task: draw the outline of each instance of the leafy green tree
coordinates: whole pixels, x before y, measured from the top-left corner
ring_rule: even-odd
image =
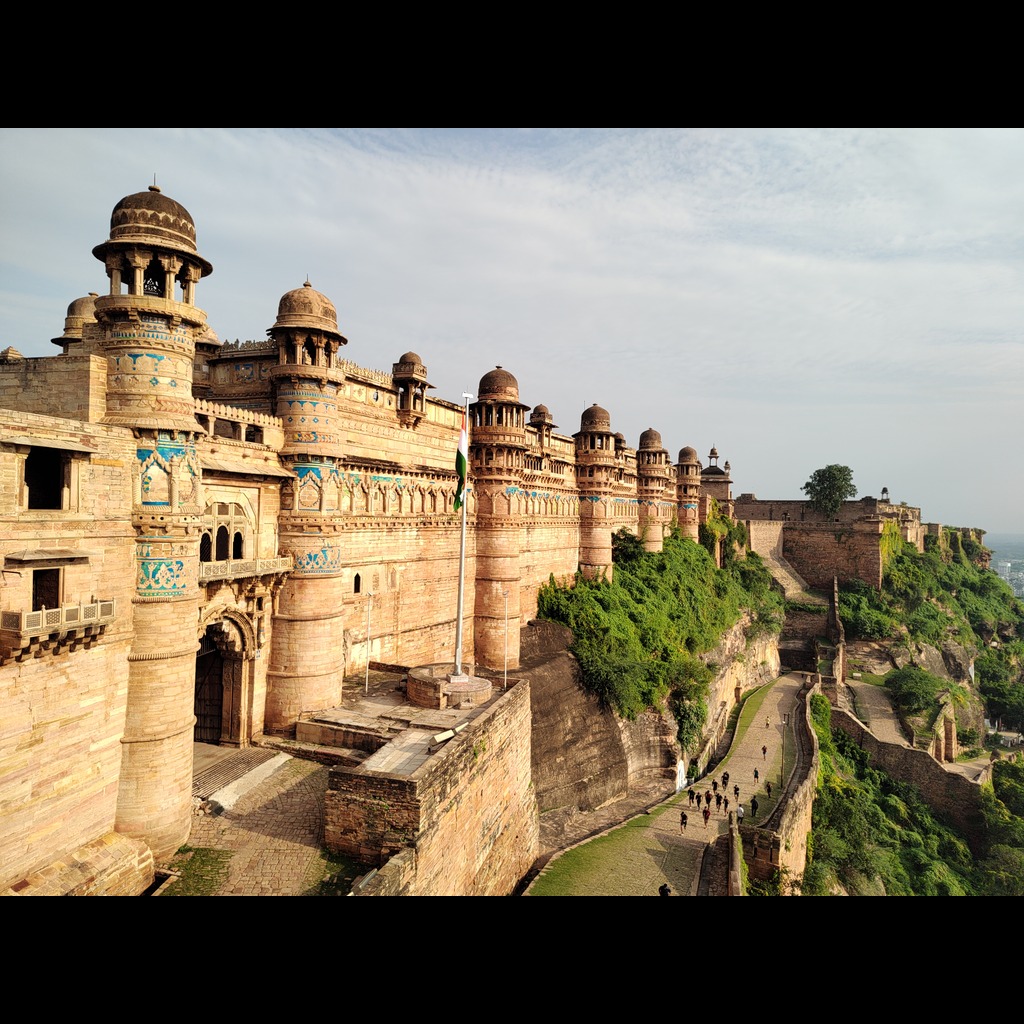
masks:
[[[852,470],[848,467],[835,464],[831,464],[814,471],[810,478],[801,488],[808,496],[811,506],[829,519],[835,519],[844,501],[856,497],[857,490],[853,483]]]

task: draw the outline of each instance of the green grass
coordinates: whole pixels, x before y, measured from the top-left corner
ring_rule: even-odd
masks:
[[[162,896],[209,896],[215,894],[227,879],[229,863],[232,856],[230,851],[207,848],[194,848],[183,845],[176,854],[171,866],[180,876],[163,891]]]
[[[306,880],[308,886],[302,895],[307,896],[346,896],[350,891],[354,878],[366,872],[367,869],[354,860],[339,854],[333,854],[322,850],[320,862],[311,867]]]

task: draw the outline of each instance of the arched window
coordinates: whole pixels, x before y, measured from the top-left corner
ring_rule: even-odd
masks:
[[[201,538],[200,547],[200,563],[207,563],[212,561],[212,540],[209,533],[203,533]]]
[[[243,550],[243,536],[241,532],[236,532],[233,537],[232,554],[232,558],[238,560],[242,559],[244,557]]]
[[[353,593],[358,594],[361,592],[361,577],[359,573],[355,573],[354,580]]]
[[[227,527],[223,525],[217,528],[216,541],[216,552],[215,557],[218,562],[228,560],[230,547],[230,536]]]

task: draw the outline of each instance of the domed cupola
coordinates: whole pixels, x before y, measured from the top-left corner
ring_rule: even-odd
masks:
[[[191,432],[196,430],[192,392],[195,345],[206,327],[206,313],[196,305],[196,284],[212,272],[212,265],[197,252],[195,223],[187,210],[153,184],[146,191],[127,196],[116,204],[111,215],[109,239],[93,248],[93,254],[104,263],[110,286],[107,294],[95,298],[96,340],[109,361],[105,423],[144,428]]]
[[[111,215],[109,240],[94,247],[93,254],[106,265],[111,282],[111,295],[119,295],[125,284],[129,295],[145,295],[172,300],[176,298],[175,285],[182,287],[180,301],[187,305],[194,305],[194,286],[199,279],[212,273],[212,265],[197,253],[195,224],[189,212],[180,204],[162,193],[158,186],[152,185],[148,190],[125,197],[117,203]]]
[[[315,500],[306,495],[297,507],[302,509],[317,502],[321,511],[329,509],[335,497],[321,487],[334,472],[332,460],[343,455],[337,423],[338,388],[345,382],[345,375],[339,364],[339,351],[348,340],[339,332],[335,305],[307,281],[300,287],[287,292],[280,299],[275,324],[266,332],[277,344],[278,364],[270,368],[270,378],[274,386],[276,414],[284,421],[285,439],[281,454],[291,460],[300,476],[308,476],[311,485],[314,477],[322,491]],[[327,460],[328,468],[320,467],[322,460]]]
[[[96,323],[95,304],[98,294],[93,292],[87,296],[76,299],[69,304],[66,315],[63,335],[52,339],[53,344],[61,346],[65,355],[72,351],[80,351],[83,334],[83,330],[86,324]]]
[[[520,402],[518,380],[508,371],[499,366],[482,376],[479,383],[477,401],[470,406],[471,435],[470,440],[473,477],[482,480],[488,478],[496,482],[507,477],[509,482],[520,479],[523,468],[526,443],[525,414],[530,408]]]
[[[644,492],[656,492],[660,494],[669,478],[669,452],[663,447],[660,433],[651,427],[641,433],[637,455],[637,469],[639,478],[641,497],[653,498],[656,494]]]
[[[487,373],[480,380],[478,390],[478,401],[495,401],[519,403],[519,389],[518,382],[514,375],[498,366]]]
[[[336,308],[331,300],[312,287],[308,279],[302,287],[286,292],[279,301],[277,317],[273,327],[266,332],[277,342],[279,363],[272,372],[272,377],[284,372],[294,374],[297,367],[308,368],[297,372],[313,377],[338,376],[338,353],[348,340],[339,332]]]
[[[312,287],[311,283],[307,280],[302,287],[294,289],[284,294],[279,301],[277,318],[273,328],[267,333],[273,333],[280,329],[287,329],[303,331],[318,331],[339,339],[342,345],[348,342],[339,332],[337,313],[334,304],[324,295]]]
[[[400,422],[407,426],[416,427],[425,414],[425,405],[426,391],[433,387],[427,380],[427,369],[417,353],[410,351],[402,355],[392,368],[392,377],[398,393],[398,413]]]
[[[611,434],[610,421],[610,415],[607,410],[594,403],[593,405],[584,411],[581,417],[581,432],[596,431]]]
[[[682,535],[697,541],[699,534],[699,511],[701,495],[701,477],[702,469],[695,447],[686,446],[679,450],[677,465],[675,466],[676,482],[677,519]]]

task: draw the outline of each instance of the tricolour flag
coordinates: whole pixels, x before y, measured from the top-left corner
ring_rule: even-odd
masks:
[[[468,460],[468,440],[466,416],[464,411],[463,415],[456,461],[457,486],[454,504],[454,508],[457,512],[462,506],[467,478]]]

